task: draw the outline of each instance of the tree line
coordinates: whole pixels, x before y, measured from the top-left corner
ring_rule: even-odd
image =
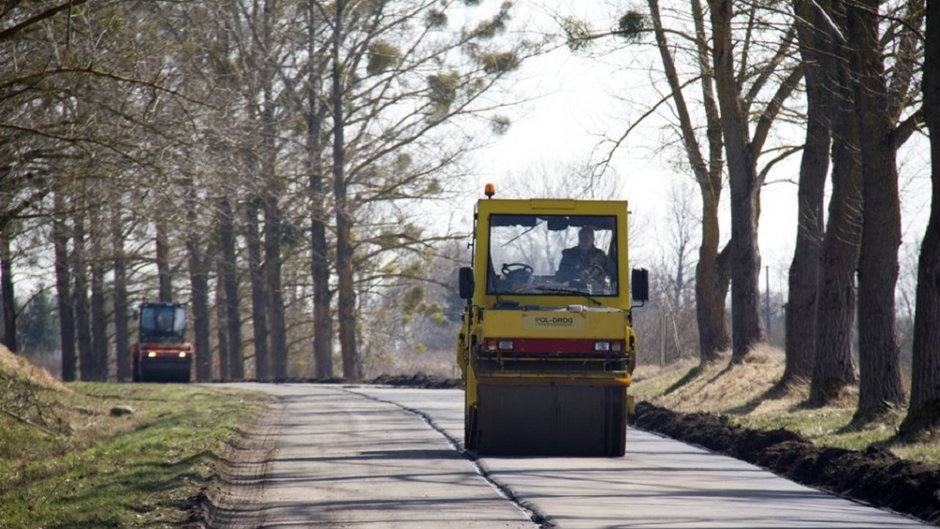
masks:
[[[0,13],[0,248],[5,344],[17,350],[15,282],[37,268],[53,271],[61,338],[63,379],[129,380],[134,305],[141,300],[186,301],[192,313],[197,380],[282,379],[292,375],[361,379],[368,348],[382,348],[383,333],[373,331],[389,319],[359,317],[385,309],[383,291],[425,279],[432,263],[445,257],[438,244],[454,236],[426,221],[427,202],[445,200],[463,175],[462,157],[503,118],[493,97],[507,76],[539,43],[503,38],[510,19],[510,3],[487,9],[469,1],[336,1],[250,0],[231,2],[51,1],[5,4]]]
[[[934,96],[937,4],[918,0],[887,2],[852,0],[746,2],[727,0],[661,2],[648,0],[646,11],[631,10],[619,17],[611,31],[593,31],[580,20],[564,21],[571,47],[620,38],[630,48],[649,42],[658,51],[663,97],[612,143],[615,149],[660,106],[669,108],[669,129],[685,154],[684,167],[698,185],[702,203],[700,243],[694,280],[701,362],[715,361],[718,352],[731,347],[733,362],[743,362],[754,345],[764,340],[760,314],[758,227],[761,208],[760,191],[772,167],[792,156],[799,156],[797,241],[790,270],[786,317],[786,371],[780,387],[804,380],[810,381],[809,405],[822,406],[838,398],[845,387],[858,384],[859,400],[853,424],[866,424],[905,404],[896,323],[895,301],[901,234],[897,152],[916,132],[936,129],[929,116]],[[938,421],[940,340],[936,331],[940,285],[937,281],[937,143],[934,139],[932,215],[922,244],[917,286],[910,409],[901,430],[910,435],[935,427]],[[730,189],[731,235],[722,248],[717,207],[726,181]],[[800,144],[787,144],[785,131],[797,123],[806,135]],[[857,367],[852,354],[852,340],[857,330],[859,353]],[[724,308],[729,289],[731,320],[730,330]],[[826,209],[826,179],[831,189]]]
[[[130,300],[155,292],[160,300],[186,295],[192,304],[196,351],[210,351],[214,318],[221,379],[246,377],[245,358],[260,380],[282,378],[293,372],[287,352],[307,343],[303,363],[318,377],[334,376],[334,342],[344,378],[362,377],[363,340],[378,339],[364,327],[386,318],[361,318],[406,280],[426,278],[429,264],[460,253],[444,243],[450,236],[428,230],[417,213],[425,200],[447,196],[447,184],[465,175],[459,162],[479,130],[506,128],[494,98],[487,97],[541,44],[501,38],[510,20],[510,3],[480,16],[476,0],[439,2],[249,0],[225,3],[49,2],[0,10],[2,55],[0,254],[5,329],[15,328],[12,264],[47,254],[54,264],[63,353],[63,377],[105,378],[109,339],[117,351],[127,350]],[[648,44],[657,55],[661,98],[611,141],[615,150],[651,116],[669,114],[667,129],[684,156],[678,163],[698,187],[701,209],[693,288],[700,360],[709,363],[728,348],[739,363],[764,336],[761,320],[759,226],[762,189],[769,174],[784,161],[799,158],[798,230],[786,305],[786,373],[782,385],[809,379],[811,405],[825,405],[849,385],[859,385],[858,425],[905,404],[894,311],[900,229],[897,152],[913,135],[936,130],[937,4],[920,0],[776,0],[757,2],[722,0],[647,0],[645,10],[628,10],[603,32],[573,18],[559,17],[571,49],[604,42],[604,53],[623,53]],[[914,327],[913,375],[906,432],[931,428],[940,416],[940,326],[938,142],[931,141],[933,188],[930,222],[921,246]],[[687,233],[676,233],[683,242],[671,287],[682,293],[692,258]],[[731,213],[731,237],[720,234],[719,207],[726,184]],[[201,381],[212,377],[211,355],[200,354],[197,375]],[[117,355],[117,378],[127,377],[126,357]],[[859,336],[859,365],[852,356],[852,336]],[[790,142],[794,126],[805,136]]]

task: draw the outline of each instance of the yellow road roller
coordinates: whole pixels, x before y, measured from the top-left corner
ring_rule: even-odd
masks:
[[[646,270],[630,270],[628,260],[628,206],[625,201],[550,199],[495,199],[493,186],[487,185],[485,198],[477,201],[472,238],[472,266],[459,269],[459,293],[466,302],[457,343],[457,358],[465,390],[465,448],[480,455],[548,455],[620,457],[625,453],[627,415],[633,399],[627,395],[635,362],[637,343],[632,327],[632,307],[648,300],[648,275]]]

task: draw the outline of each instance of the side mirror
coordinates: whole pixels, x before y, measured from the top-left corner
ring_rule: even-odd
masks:
[[[473,297],[474,285],[474,280],[473,269],[469,267],[463,267],[459,269],[459,282],[458,286],[459,294],[462,299],[469,300]]]
[[[647,269],[633,269],[631,273],[631,290],[632,300],[644,303],[649,300],[649,277]]]

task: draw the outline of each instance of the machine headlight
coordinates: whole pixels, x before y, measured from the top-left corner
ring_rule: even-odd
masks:
[[[185,352],[180,352],[179,355],[180,358],[185,358],[187,357],[187,353]]]
[[[608,341],[597,341],[594,345],[594,350],[598,352],[607,352],[611,350],[611,343]]]
[[[511,340],[500,340],[498,343],[498,349],[502,351],[509,351],[513,350],[513,341]]]
[[[157,356],[156,352],[151,351],[147,353],[148,358],[154,358]]]

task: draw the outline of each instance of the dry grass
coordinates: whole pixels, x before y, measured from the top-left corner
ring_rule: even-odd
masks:
[[[54,377],[46,370],[31,363],[22,357],[14,354],[8,350],[5,346],[0,345],[0,376],[11,377],[15,373],[17,378],[24,380],[36,385],[44,388],[58,391],[71,392],[70,388]]]
[[[809,383],[794,384],[781,389],[777,384],[785,371],[784,351],[763,345],[753,349],[742,364],[730,364],[730,354],[723,354],[717,362],[706,365],[686,361],[666,368],[644,366],[638,367],[632,391],[639,400],[646,400],[656,405],[683,412],[708,412],[727,415],[732,421],[745,426],[763,429],[786,428],[800,433],[818,445],[861,450],[873,444],[884,445],[902,458],[940,463],[940,439],[909,445],[896,444],[893,439],[897,428],[904,416],[905,410],[901,409],[860,430],[848,428],[857,405],[858,395],[855,387],[845,389],[837,400],[824,408],[811,408],[804,405],[809,393]]]

